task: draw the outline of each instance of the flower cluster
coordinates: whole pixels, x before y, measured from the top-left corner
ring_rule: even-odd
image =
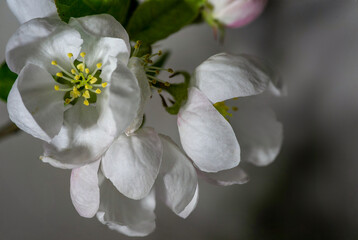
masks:
[[[97,216],[99,221],[111,228],[129,236],[146,236],[155,229],[155,216],[156,196],[178,216],[185,218],[193,211],[198,201],[198,176],[218,185],[242,184],[248,181],[248,176],[239,164],[242,160],[262,167],[270,163],[277,157],[282,141],[282,126],[276,119],[273,111],[260,102],[260,95],[273,89],[280,94],[282,83],[272,69],[260,59],[247,55],[232,55],[223,53],[212,56],[197,67],[184,86],[184,99],[178,100],[177,122],[183,151],[172,139],[144,125],[144,106],[150,100],[153,90],[166,91],[174,96],[175,91],[169,82],[160,80],[157,76],[163,69],[173,74],[173,69],[164,69],[152,62],[154,57],[163,55],[160,50],[156,55],[149,52],[141,53],[141,41],[132,42],[126,30],[111,14],[97,14],[69,19],[68,24],[60,20],[56,12],[59,7],[52,1],[7,0],[9,6],[22,24],[8,42],[6,50],[6,61],[11,71],[17,73],[18,77],[10,92],[7,105],[10,118],[19,128],[44,142],[44,152],[40,159],[58,168],[72,169],[70,192],[73,205],[80,215],[87,218]],[[266,1],[219,1],[209,0],[204,6],[209,6],[213,17],[225,25],[237,27],[249,22],[261,12]],[[235,133],[230,121],[235,121]]]

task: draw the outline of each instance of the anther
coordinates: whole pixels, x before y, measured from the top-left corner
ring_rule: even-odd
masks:
[[[86,99],[83,103],[84,105],[89,106],[89,101]]]
[[[55,66],[57,65],[57,61],[52,61],[51,64]]]
[[[85,52],[81,52],[80,55],[83,59],[86,55],[86,53]]]
[[[107,85],[107,82],[105,82],[101,84],[104,89]]]
[[[87,99],[90,98],[90,95],[88,90],[86,90],[83,94],[82,96]]]
[[[65,99],[65,104],[69,104],[72,100],[68,98]]]
[[[100,94],[101,92],[101,90],[100,89],[96,89],[95,93]]]
[[[75,69],[71,69],[71,73],[75,75],[76,74],[76,70]]]
[[[158,89],[157,92],[160,93],[162,92],[162,89]]]
[[[55,85],[54,88],[56,91],[59,91],[60,87],[57,85]]]
[[[96,67],[99,69],[102,67],[102,63],[97,63]]]
[[[84,72],[84,65],[85,64],[81,63],[77,65],[77,69],[81,71],[82,72]]]
[[[169,82],[165,82],[164,84],[167,88],[168,86],[169,88],[170,84]]]
[[[235,106],[233,107],[232,108],[233,111],[238,111],[238,107]]]
[[[71,57],[72,59],[73,55],[72,53],[68,53],[67,55],[70,59]]]
[[[61,72],[59,72],[55,75],[58,77],[63,77],[63,73]]]
[[[92,84],[96,83],[98,79],[96,77],[92,77],[94,78],[91,78],[90,83]]]
[[[170,68],[166,70],[169,72],[170,73],[174,73],[173,69]]]

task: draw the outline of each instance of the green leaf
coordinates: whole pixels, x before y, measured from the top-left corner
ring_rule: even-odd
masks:
[[[17,77],[17,75],[18,74],[12,73],[5,62],[0,65],[0,99],[1,99],[6,102],[7,100],[8,95]]]
[[[140,40],[149,44],[151,44],[157,41],[161,40],[178,31],[183,27],[194,21],[200,12],[201,7],[205,4],[205,0],[148,0],[140,5],[133,14],[128,24],[127,29],[132,41]]]
[[[55,0],[55,2],[59,16],[64,22],[68,22],[71,17],[75,17],[76,18],[91,15],[106,13],[111,15],[119,21],[120,23],[125,24],[127,17],[128,12],[131,4],[131,0]]]
[[[174,77],[178,75],[182,75],[184,78],[184,82],[176,84],[170,84],[170,86],[164,86],[166,85],[160,82],[154,85],[157,88],[159,88],[168,93],[173,97],[173,100],[168,100],[173,104],[170,106],[168,106],[163,96],[160,93],[160,96],[162,99],[163,106],[165,107],[167,112],[174,115],[178,114],[179,111],[181,107],[186,101],[188,97],[188,89],[190,81],[190,74],[186,72],[180,71],[181,72],[177,72],[170,76],[171,78]]]

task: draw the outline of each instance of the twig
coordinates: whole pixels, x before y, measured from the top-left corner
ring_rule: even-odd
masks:
[[[0,141],[13,134],[17,133],[20,129],[14,124],[10,122],[4,126],[3,125],[0,129]]]

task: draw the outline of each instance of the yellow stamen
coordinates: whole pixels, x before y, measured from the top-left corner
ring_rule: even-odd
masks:
[[[168,86],[169,88],[170,84],[169,82],[165,82],[164,84],[167,88]]]
[[[86,99],[83,103],[84,105],[89,106],[89,101]]]
[[[94,88],[90,85],[86,84],[85,87],[85,89],[89,90],[87,89],[91,89]]]
[[[59,72],[55,75],[58,77],[63,77],[63,73],[61,72]]]
[[[76,70],[75,69],[71,69],[71,73],[74,74],[76,74]]]
[[[99,90],[98,88],[95,92],[98,94],[102,93],[101,92],[100,88]]]
[[[102,66],[102,63],[97,63],[97,65],[96,65],[99,70]]]
[[[74,78],[75,80],[79,80],[80,78],[79,74],[78,76],[77,74]]]
[[[70,59],[71,57],[72,59],[73,55],[72,53],[68,53],[67,55]]]
[[[57,65],[57,61],[52,61],[51,64],[56,66]]]
[[[107,82],[105,82],[101,84],[104,89],[107,85]]]
[[[85,71],[87,75],[90,71],[87,67],[85,70]]]
[[[235,106],[233,107],[232,108],[233,111],[238,111],[238,107]]]
[[[90,98],[90,95],[88,90],[86,90],[83,94],[82,96],[87,99]]]
[[[65,104],[69,104],[72,100],[68,98],[65,99]]]
[[[81,52],[80,55],[83,59],[86,55],[86,53],[85,52]]]
[[[91,85],[92,84],[96,83],[98,79],[94,77],[90,80]]]
[[[77,69],[81,71],[82,72],[84,72],[84,65],[85,64],[81,63],[77,65]]]
[[[60,87],[57,85],[55,85],[54,88],[56,91],[59,91]]]

